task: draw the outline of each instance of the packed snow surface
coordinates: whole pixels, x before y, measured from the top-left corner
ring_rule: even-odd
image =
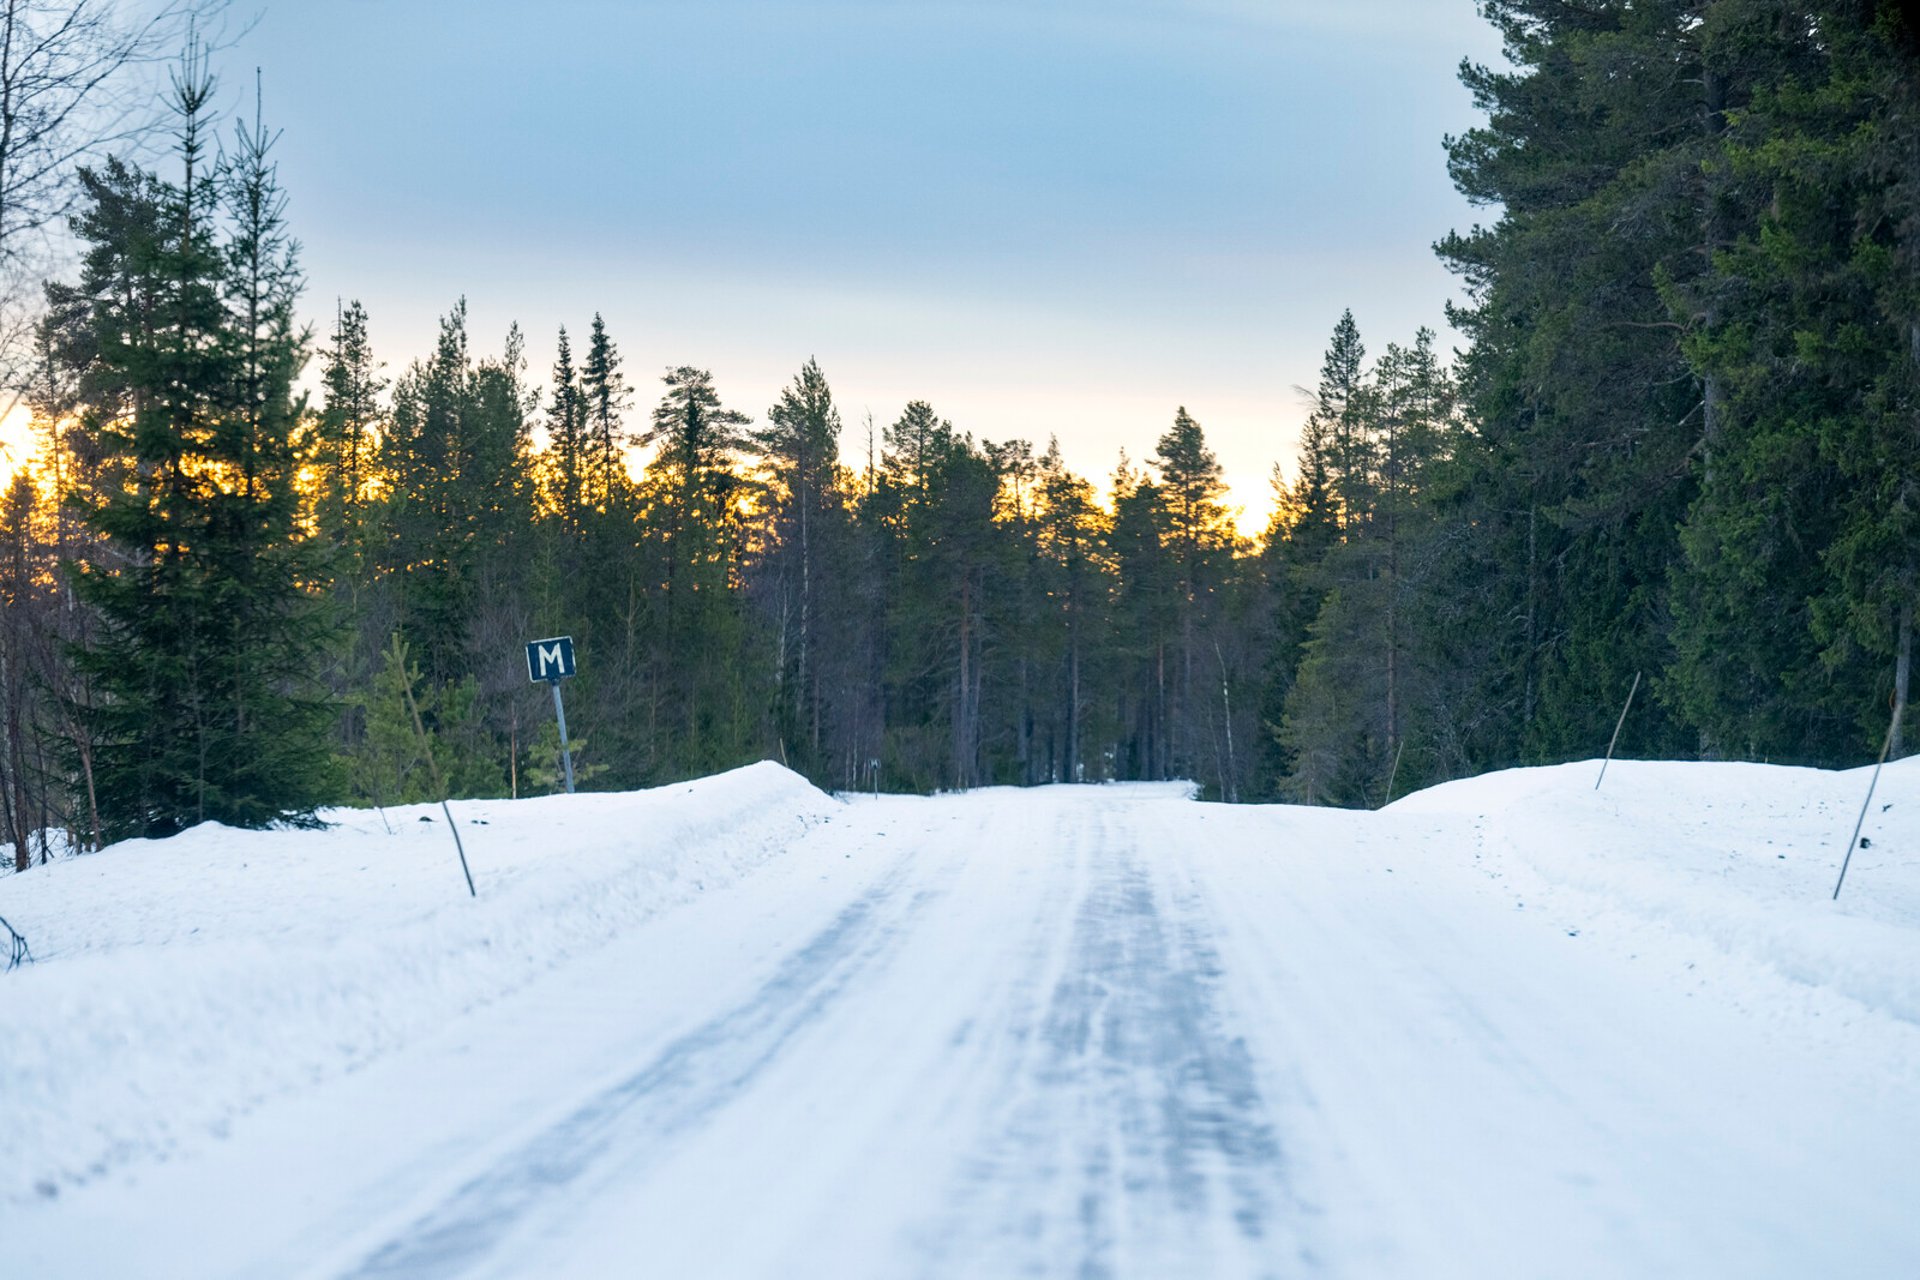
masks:
[[[0,877],[0,912],[30,937],[38,963],[0,977],[0,1267],[27,1276],[1293,1277],[1914,1277],[1920,1265],[1920,760],[1885,770],[1840,901],[1830,896],[1869,773],[1617,761],[1596,793],[1597,763],[1503,773],[1433,789],[1375,813],[1196,804],[1180,786],[1061,787],[922,798],[828,797],[772,764],[651,792],[452,805],[480,895],[470,899],[440,807],[332,814],[325,831],[248,833],[206,827]]]

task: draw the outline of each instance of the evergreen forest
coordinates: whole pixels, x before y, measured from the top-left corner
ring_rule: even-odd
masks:
[[[73,263],[40,291],[13,375],[40,446],[0,498],[0,811],[16,862],[211,820],[242,826],[311,823],[323,806],[550,793],[562,784],[550,693],[526,678],[525,642],[571,634],[580,671],[564,688],[579,786],[634,789],[772,758],[833,789],[907,790],[1191,778],[1212,798],[1372,807],[1431,783],[1491,769],[1599,756],[1634,688],[1621,754],[1849,766],[1906,750],[1920,546],[1920,24],[1890,0],[1482,0],[1508,64],[1460,69],[1484,122],[1434,152],[1485,219],[1434,246],[1462,284],[1452,351],[1433,333],[1366,335],[1352,314],[1325,317],[1329,338],[1296,454],[1274,460],[1274,518],[1256,538],[1242,535],[1203,422],[1171,403],[1152,452],[1082,475],[1050,440],[985,440],[918,399],[877,420],[846,421],[830,373],[801,351],[775,404],[739,404],[690,353],[632,350],[595,315],[555,334],[470,334],[464,300],[449,299],[433,348],[391,367],[375,356],[378,318],[348,299],[308,327],[291,198],[279,185],[270,126],[213,118],[213,72],[191,51],[172,73],[163,159],[107,158],[72,173]]]

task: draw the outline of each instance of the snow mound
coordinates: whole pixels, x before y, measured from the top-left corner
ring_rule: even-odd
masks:
[[[1842,894],[1832,897],[1841,862],[1870,784],[1872,767],[1837,772],[1756,764],[1614,761],[1597,791],[1600,761],[1507,771],[1449,783],[1404,798],[1382,812],[1385,817],[1422,824],[1446,819],[1466,821],[1474,834],[1472,855],[1487,874],[1505,881],[1521,904],[1554,910],[1573,926],[1644,938],[1648,934],[1695,939],[1737,963],[1761,966],[1802,985],[1840,995],[1873,1011],[1920,1025],[1920,819],[1920,756],[1891,764],[1882,770]]]
[[[383,1055],[693,895],[737,881],[829,816],[840,804],[779,765],[763,763],[713,777],[640,792],[453,803],[479,896],[470,899],[440,805],[328,812],[329,830],[246,832],[205,824],[166,841],[135,841],[0,879],[0,911],[28,936],[39,963],[0,978],[0,1182],[0,1198],[54,1194],[62,1182],[98,1175],[132,1155],[165,1155],[202,1137],[260,1101]]]

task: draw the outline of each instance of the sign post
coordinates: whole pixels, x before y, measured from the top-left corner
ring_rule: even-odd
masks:
[[[547,682],[551,687],[558,726],[567,794],[573,794],[575,789],[574,775],[560,685],[562,680],[576,674],[574,646],[570,636],[563,636],[530,642],[525,646],[530,683]]]

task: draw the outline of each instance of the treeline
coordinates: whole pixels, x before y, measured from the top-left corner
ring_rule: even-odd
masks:
[[[177,81],[181,173],[169,181],[116,162],[85,174],[78,278],[52,287],[29,397],[45,439],[40,473],[16,479],[0,517],[7,833],[24,862],[33,831],[68,830],[85,843],[192,823],[303,821],[319,803],[551,791],[559,778],[550,705],[521,665],[525,640],[573,634],[581,672],[566,688],[582,786],[639,787],[771,756],[834,788],[918,789],[1191,777],[1220,799],[1370,805],[1448,776],[1597,754],[1637,673],[1647,682],[1622,741],[1628,753],[1852,763],[1878,752],[1891,710],[1901,752],[1920,561],[1919,119],[1913,32],[1893,3],[1487,1],[1512,66],[1462,71],[1488,123],[1446,144],[1456,183],[1494,219],[1438,246],[1469,292],[1451,318],[1469,345],[1447,361],[1427,330],[1370,358],[1350,314],[1334,327],[1296,459],[1275,477],[1276,515],[1259,539],[1241,537],[1201,424],[1179,408],[1147,458],[1121,461],[1102,490],[1047,445],[977,440],[921,401],[848,430],[823,369],[808,360],[772,406],[732,407],[697,366],[639,378],[598,316],[536,380],[517,329],[495,356],[474,354],[462,304],[444,316],[435,349],[389,378],[358,304],[343,305],[316,344],[293,321],[299,275],[261,128],[209,158],[201,71]],[[312,353],[324,388],[310,406],[293,389]]]

